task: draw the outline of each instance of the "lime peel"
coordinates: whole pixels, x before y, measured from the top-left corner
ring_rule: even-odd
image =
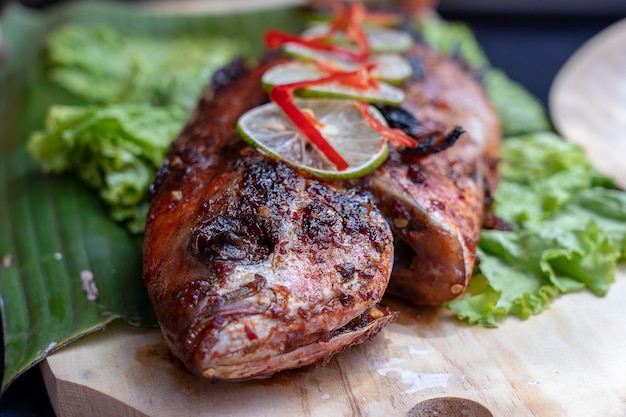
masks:
[[[337,98],[353,99],[366,102],[380,103],[392,105],[399,105],[405,100],[405,95],[403,91],[398,88],[383,82],[379,82],[377,88],[369,87],[366,89],[361,89],[341,84],[337,82],[331,82],[331,83],[306,87],[295,92],[297,96],[306,97]],[[269,91],[275,86],[288,84],[298,82],[319,80],[327,75],[314,64],[297,61],[276,65],[265,72],[262,78],[262,82],[265,89]]]
[[[409,62],[398,53],[373,55],[371,50],[401,52],[410,49],[414,41],[408,33],[393,29],[371,27],[366,29],[362,26],[368,14],[364,6],[358,2],[338,9],[338,13],[329,24],[311,29],[300,37],[272,30],[266,32],[265,43],[270,48],[281,46],[289,53],[314,63],[294,62],[276,65],[265,72],[261,80],[264,88],[269,91],[270,103],[250,110],[239,118],[237,130],[243,139],[267,154],[296,168],[320,177],[332,179],[347,179],[365,175],[383,163],[388,155],[390,142],[397,146],[416,146],[417,142],[401,130],[389,127],[380,112],[366,103],[374,102],[397,106],[405,100],[405,92],[379,80],[387,78],[392,82],[401,83],[410,78],[413,71]],[[296,99],[295,95],[309,97],[323,97],[326,99]]]
[[[370,46],[371,52],[396,52],[401,53],[409,50],[413,44],[413,39],[408,33],[400,30],[389,28],[385,28],[374,26],[364,28],[363,32]],[[303,34],[304,39],[315,39],[329,33],[331,26],[332,25],[321,23],[310,26]],[[337,45],[345,44],[347,40],[343,31],[336,31],[330,39],[331,42]]]
[[[378,53],[371,54],[365,63],[377,66],[372,72],[372,77],[393,84],[400,84],[408,80],[411,76],[413,72],[411,65],[406,58],[397,53]],[[308,61],[318,61],[330,63],[334,65],[339,69],[347,71],[352,71],[358,68],[358,64],[352,61],[347,60],[331,52],[318,50],[304,45],[293,43],[286,43],[283,47],[284,52],[288,55],[299,60]]]
[[[240,117],[236,130],[244,140],[270,156],[282,161],[296,169],[312,174],[318,177],[335,180],[356,178],[367,174],[382,164],[388,156],[389,146],[386,140],[364,120],[358,107],[352,100],[295,99],[294,103],[302,110],[311,111],[323,126],[320,130],[326,135],[326,139],[343,157],[350,165],[345,169],[339,170],[319,151],[311,143],[295,124],[288,118],[277,104],[269,103],[250,110]],[[372,116],[381,122],[385,123],[383,116],[371,106],[368,110]]]

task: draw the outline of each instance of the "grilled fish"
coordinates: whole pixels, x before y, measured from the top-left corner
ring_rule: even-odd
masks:
[[[410,52],[410,61],[417,63],[415,76],[403,86],[408,98],[401,109],[392,110],[387,116],[391,121],[396,110],[413,116],[404,130],[433,144],[431,156],[411,150],[395,150],[384,165],[363,179],[347,182],[324,182],[309,178],[247,146],[238,136],[234,126],[242,113],[268,100],[259,83],[262,69],[250,71],[237,64],[218,74],[179,138],[175,141],[155,182],[144,244],[144,278],[168,346],[192,372],[210,379],[238,380],[265,377],[282,370],[327,362],[335,353],[372,337],[396,315],[379,305],[393,269],[388,291],[417,304],[437,304],[458,296],[468,284],[476,258],[476,248],[490,191],[497,183],[496,163],[499,152],[499,122],[479,83],[461,65],[419,45]],[[452,138],[455,146],[438,146],[439,139]]]
[[[383,166],[363,181],[362,187],[372,192],[377,206],[389,221],[396,238],[396,259],[388,292],[416,304],[440,304],[456,297],[463,292],[469,283],[476,260],[476,250],[484,217],[492,200],[491,196],[498,182],[497,163],[500,151],[500,127],[499,120],[481,85],[462,63],[446,58],[424,46],[417,45],[409,56],[419,69],[415,77],[403,87],[407,98],[402,108],[414,117],[414,124],[404,128],[428,140],[454,135],[454,145],[444,150],[424,157],[414,158],[408,149],[405,154],[390,158]]]
[[[242,113],[268,100],[261,88],[260,71],[251,72],[234,63],[230,68],[218,74],[208,97],[202,100],[185,129],[174,143],[154,184],[144,243],[144,279],[166,342],[171,350],[192,372],[209,379],[238,380],[267,377],[278,371],[327,362],[335,353],[373,337],[383,326],[395,318],[396,314],[378,305],[387,286],[393,263],[393,237],[387,223],[365,194],[342,183],[328,184],[300,175],[280,162],[270,159],[247,145],[236,134],[236,122]]]

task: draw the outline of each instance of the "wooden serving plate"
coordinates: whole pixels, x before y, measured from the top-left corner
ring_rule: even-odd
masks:
[[[488,414],[470,413],[456,415],[607,417],[626,416],[626,272],[622,267],[608,295],[602,299],[584,291],[555,300],[548,311],[527,320],[507,319],[496,329],[469,327],[453,318],[446,309],[415,309],[392,299],[386,302],[401,313],[399,321],[385,328],[374,340],[338,355],[325,367],[286,372],[266,380],[241,383],[211,383],[192,376],[170,355],[158,330],[138,330],[116,323],[71,345],[48,357],[41,367],[53,406],[58,416],[238,416],[420,416],[419,405],[432,398],[459,397],[484,405]],[[575,56],[558,78],[551,99],[553,118],[564,135],[587,148],[592,159],[600,169],[626,184],[626,137],[600,134],[593,128],[604,121],[603,105],[592,103],[596,96],[582,92],[572,95],[572,85],[580,85],[580,76],[603,78],[588,70],[580,71],[576,62],[588,62],[586,57]],[[622,80],[612,80],[626,92],[626,71],[621,71]],[[602,58],[594,55],[593,70],[601,72]],[[599,46],[614,42],[614,31]],[[618,104],[626,123],[625,100]],[[584,104],[584,110],[571,110],[574,103]],[[596,42],[587,53],[595,55],[598,46]],[[622,24],[617,32],[626,32],[626,25]],[[620,94],[613,93],[610,97],[619,100]],[[626,52],[622,41],[620,51]],[[599,100],[609,100],[600,94]],[[601,84],[608,80],[595,80]]]
[[[444,309],[416,309],[392,301],[391,305],[400,311],[400,320],[386,328],[372,341],[337,355],[326,367],[301,369],[280,374],[270,379],[243,383],[211,383],[189,374],[170,354],[158,330],[138,330],[118,323],[78,341],[47,358],[41,368],[57,416],[273,416],[420,416],[409,412],[415,405],[427,399],[443,397],[461,397],[482,404],[495,416],[594,416],[617,417],[626,415],[626,270],[621,270],[607,297],[599,298],[586,291],[555,300],[549,310],[528,320],[508,319],[497,329],[470,327],[458,322]]]

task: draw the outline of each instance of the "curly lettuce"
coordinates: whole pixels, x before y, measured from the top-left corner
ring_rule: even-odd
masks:
[[[164,156],[172,140],[178,133],[187,116],[186,110],[177,106],[157,107],[146,104],[118,104],[109,106],[67,106],[57,105],[50,108],[44,129],[33,133],[28,143],[28,150],[40,163],[44,171],[53,173],[72,172],[88,185],[98,191],[102,199],[110,206],[112,219],[124,224],[133,233],[143,232],[148,205],[146,198],[147,189],[154,178],[154,173],[162,164]]]
[[[122,223],[134,234],[143,233],[148,204],[146,196],[149,184],[153,181],[155,172],[162,164],[167,149],[182,127],[190,111],[215,70],[235,57],[247,52],[247,45],[241,41],[204,35],[157,38],[140,35],[125,35],[103,26],[87,26],[73,24],[63,26],[51,35],[46,45],[47,75],[51,81],[70,93],[82,104],[70,106],[60,104],[49,107],[44,128],[32,134],[29,140],[28,149],[46,171],[54,173],[72,172],[97,191],[110,208],[112,219]]]
[[[551,125],[542,104],[520,85],[512,81],[500,70],[492,68],[470,29],[464,24],[434,18],[420,22],[419,29],[424,40],[443,52],[454,55],[483,76],[485,88],[501,119],[504,140],[500,167],[502,178],[495,196],[494,213],[512,226],[513,231],[483,230],[478,250],[480,262],[466,292],[461,298],[447,303],[447,307],[460,319],[472,324],[495,327],[503,317],[514,315],[524,319],[547,309],[552,299],[562,294],[588,289],[598,296],[604,296],[615,278],[617,262],[624,259],[626,251],[626,193],[615,188],[612,180],[601,175],[590,164],[582,148],[565,141],[551,130]]]

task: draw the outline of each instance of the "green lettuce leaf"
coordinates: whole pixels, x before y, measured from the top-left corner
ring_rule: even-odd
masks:
[[[72,93],[83,105],[53,105],[48,111],[44,128],[32,134],[27,148],[47,172],[55,173],[70,172],[76,174],[89,186],[99,191],[101,198],[109,205],[112,218],[124,224],[133,234],[143,233],[147,207],[147,190],[156,170],[161,166],[167,149],[182,127],[188,114],[215,70],[233,58],[247,51],[246,44],[240,40],[204,35],[184,35],[160,39],[139,35],[126,35],[107,27],[69,24],[63,26],[50,36],[46,45],[47,67],[46,75],[56,85]]]
[[[485,71],[484,82],[485,88],[490,99],[499,114],[503,136],[508,137],[531,132],[537,132],[551,130],[552,126],[547,114],[541,103],[522,86],[518,83],[511,80],[505,73],[498,69],[491,68]]]
[[[550,131],[506,139],[502,149],[502,160],[499,166],[503,179],[498,188],[493,209],[498,216],[513,224],[523,225],[536,224],[550,217],[561,209],[564,204],[576,194],[602,181],[600,176],[587,159],[584,151],[581,147],[565,141]]]
[[[423,40],[444,54],[455,56],[463,59],[472,68],[486,68],[490,65],[488,59],[482,50],[475,37],[471,29],[465,23],[447,21],[436,17],[429,17],[418,22],[418,31]]]
[[[188,109],[192,108],[198,96],[216,68],[222,66],[236,55],[247,53],[247,44],[239,40],[207,35],[185,35],[161,39],[145,36],[123,34],[105,26],[89,26],[70,24],[62,27],[50,36],[47,45],[47,52],[50,78],[76,95],[92,103],[113,103],[136,102],[163,105],[175,104]]]
[[[48,114],[44,130],[33,133],[28,144],[28,149],[40,163],[44,171],[55,173],[70,172],[75,174],[91,187],[99,191],[101,197],[111,208],[112,218],[125,224],[132,233],[139,233],[143,231],[147,209],[146,195],[148,187],[153,180],[155,171],[160,167],[168,147],[179,131],[187,116],[186,110],[179,106],[158,107],[148,104],[120,104],[108,106],[53,106]]]
[[[512,232],[483,230],[478,251],[480,263],[465,294],[460,298],[447,303],[447,307],[461,319],[473,324],[494,327],[504,317],[514,315],[525,319],[546,309],[553,297],[586,288],[600,296],[604,295],[614,280],[617,260],[625,258],[626,226],[626,193],[615,189],[613,181],[599,174],[589,162],[582,148],[567,142],[551,131],[552,127],[541,103],[519,84],[511,80],[501,71],[491,67],[469,27],[463,24],[432,18],[420,23],[419,30],[426,42],[443,52],[464,60],[469,67],[482,74],[486,91],[500,117],[504,139],[501,166],[502,179],[495,196],[494,213],[514,226]]]
[[[506,140],[503,147],[502,182],[496,194],[495,213],[513,225],[514,231],[483,230],[479,246],[480,265],[472,283],[462,298],[450,302],[446,305],[461,319],[484,326],[496,326],[499,319],[511,315],[527,318],[546,309],[554,296],[587,288],[599,296],[605,295],[615,278],[617,260],[623,258],[626,251],[626,192],[611,188],[612,182],[598,174],[586,159],[583,150],[578,146],[564,141],[554,133],[539,133]]]
[[[448,303],[448,307],[461,319],[467,320],[471,324],[493,327],[505,316],[512,315],[525,319],[546,309],[551,299],[560,294],[581,290],[586,287],[598,295],[604,295],[614,280],[617,260],[620,255],[619,245],[613,237],[593,221],[583,222],[578,217],[576,226],[569,229],[549,223],[539,227],[516,232],[485,230],[481,237],[479,254],[480,258],[480,273],[474,276],[464,297]]]

